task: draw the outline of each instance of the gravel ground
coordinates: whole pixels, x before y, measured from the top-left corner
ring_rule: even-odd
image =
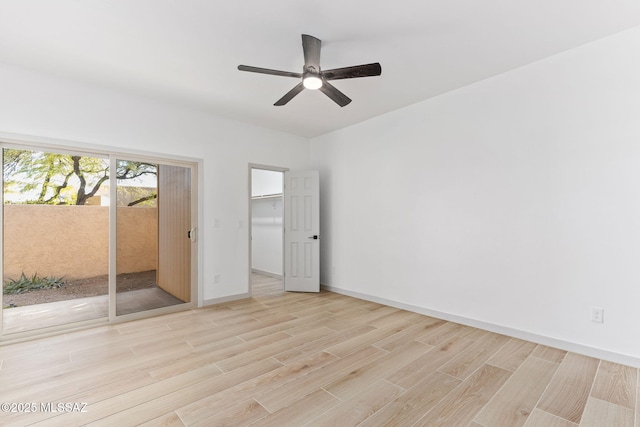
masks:
[[[66,282],[61,288],[40,290],[35,290],[30,292],[19,294],[4,294],[2,304],[4,307],[11,306],[23,306],[51,302],[103,295],[108,294],[108,276],[104,275],[90,278],[74,280]],[[116,278],[117,286],[117,292],[125,292],[138,289],[149,288],[155,286],[156,274],[155,270],[144,272],[120,274]]]

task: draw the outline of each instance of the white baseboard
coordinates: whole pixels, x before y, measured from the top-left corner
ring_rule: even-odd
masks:
[[[409,311],[481,329],[563,350],[633,367],[640,368],[640,358],[625,354],[618,353],[573,342],[563,340],[505,326],[464,317],[457,315],[433,310],[422,307],[351,291],[328,285],[321,284],[321,288],[328,291]]]
[[[267,276],[272,277],[276,279],[282,280],[283,279],[283,275],[265,271],[253,268],[251,269],[252,273],[255,273]]]
[[[203,300],[203,307],[211,305],[219,304],[232,301],[249,298],[251,297],[251,293],[244,293],[240,294],[236,294],[218,298],[210,299]]]

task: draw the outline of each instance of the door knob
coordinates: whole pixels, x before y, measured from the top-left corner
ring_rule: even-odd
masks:
[[[318,235],[314,235],[312,236],[307,237],[310,239],[318,240],[319,236],[318,238]]]

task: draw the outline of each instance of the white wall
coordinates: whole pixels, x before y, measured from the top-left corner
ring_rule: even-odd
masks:
[[[249,284],[248,209],[248,164],[255,163],[291,168],[305,168],[308,164],[308,141],[298,137],[147,99],[126,95],[84,84],[0,64],[0,137],[9,135],[24,139],[28,136],[35,136],[34,140],[49,141],[53,138],[62,140],[65,145],[87,148],[104,146],[129,151],[139,151],[166,156],[188,156],[201,160],[201,199],[202,215],[200,227],[201,263],[201,296],[206,300],[218,300],[226,297],[247,293]],[[214,283],[215,276],[219,276],[219,283]]]
[[[276,277],[282,276],[283,272],[283,197],[276,198],[258,199],[252,201],[252,268],[262,273],[267,273]]]
[[[321,173],[321,213],[323,234],[322,282],[340,291],[383,301],[586,353],[640,366],[640,309],[640,55],[640,27],[599,41],[311,141],[311,158]],[[590,322],[592,305],[605,308],[605,324]]]
[[[282,195],[283,187],[283,172],[258,169],[252,169],[252,196],[256,197],[280,194],[280,197],[259,198],[252,200],[252,209],[251,213],[252,219],[252,249],[252,268],[275,276],[283,276],[283,199]]]

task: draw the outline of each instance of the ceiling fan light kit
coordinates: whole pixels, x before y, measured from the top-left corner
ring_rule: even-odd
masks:
[[[315,90],[319,89],[323,84],[321,77],[311,74],[307,74],[303,79],[303,84],[306,89]]]
[[[243,65],[238,65],[238,70],[243,71],[297,78],[301,79],[301,82],[276,102],[274,106],[282,106],[286,104],[304,89],[319,90],[343,108],[352,100],[328,82],[331,80],[346,79],[381,75],[381,67],[379,63],[375,63],[334,69],[322,71],[320,65],[321,40],[309,35],[302,34],[302,44],[305,63],[303,69],[303,73],[299,73],[275,70]]]

